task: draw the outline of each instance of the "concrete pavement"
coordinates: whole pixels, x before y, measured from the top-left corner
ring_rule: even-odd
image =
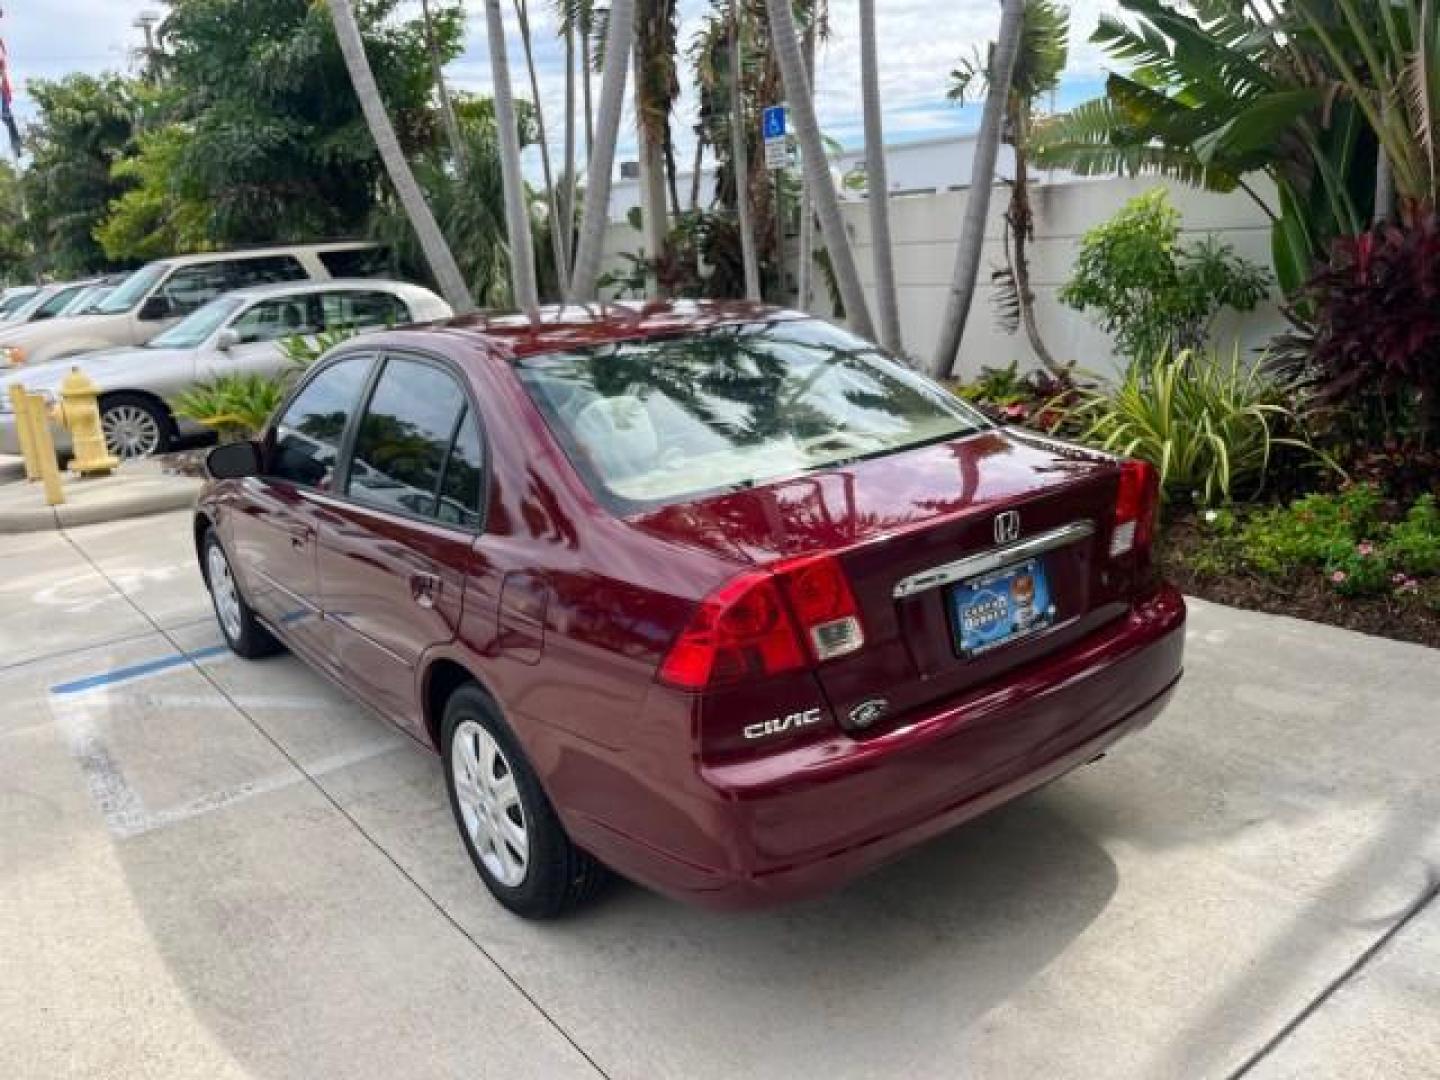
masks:
[[[126,461],[109,476],[80,479],[62,472],[66,502],[53,507],[47,505],[41,485],[25,483],[23,464],[16,459],[0,457],[0,534],[46,531],[140,517],[193,507],[203,483],[200,479],[167,472],[161,460]]]
[[[1417,647],[1196,603],[1186,680],[1169,713],[1103,761],[1018,804],[979,820],[827,900],[757,916],[698,913],[620,883],[594,908],[559,924],[529,925],[504,914],[480,888],[450,821],[438,765],[288,657],[249,665],[224,654],[195,567],[184,513],[0,541],[0,1076],[195,1077],[942,1077],[1440,1077],[1440,835],[1440,655]]]

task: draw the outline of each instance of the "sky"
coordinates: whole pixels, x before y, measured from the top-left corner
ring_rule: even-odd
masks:
[[[944,101],[949,73],[959,59],[996,35],[1000,6],[997,0],[881,0],[876,4],[886,142],[900,142],[971,131],[978,123],[978,107],[958,108]],[[142,12],[164,10],[153,0],[0,0],[0,30],[8,46],[17,113],[22,121],[34,112],[24,88],[28,78],[57,78],[71,71],[130,70],[142,36],[132,24]],[[861,145],[857,0],[831,0],[831,39],[820,48],[816,84],[817,106],[823,131],[849,148]],[[1070,67],[1056,103],[1063,108],[1097,94],[1105,68],[1103,55],[1087,41],[1101,13],[1117,9],[1116,0],[1072,0],[1072,43]],[[553,142],[558,142],[564,99],[564,53],[556,34],[551,0],[531,0],[531,16],[543,102]],[[484,21],[479,0],[467,0],[469,20],[465,54],[450,66],[446,76],[457,89],[488,93],[491,87]],[[689,161],[695,98],[688,92],[682,96],[674,126],[681,162]],[[694,35],[711,0],[680,0],[682,49]],[[511,19],[509,24],[511,69],[518,96],[529,96],[523,59]],[[633,157],[632,118],[628,112],[623,124],[619,160]],[[401,11],[419,10],[418,0],[402,0]]]

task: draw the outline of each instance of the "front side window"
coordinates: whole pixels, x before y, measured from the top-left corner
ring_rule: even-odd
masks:
[[[102,314],[116,314],[128,312],[137,306],[165,276],[171,268],[165,263],[152,263],[138,269],[118,285],[105,300],[97,306],[96,312]]]
[[[331,491],[341,440],[351,417],[357,409],[373,361],[368,357],[348,357],[320,370],[301,389],[276,424],[267,475],[322,491]]]
[[[726,326],[682,336],[614,344],[515,361],[516,373],[595,495],[622,512],[747,487],[958,437],[990,425],[982,416],[939,387],[884,355],[877,347],[817,319]]]
[[[59,289],[40,305],[35,312],[34,319],[38,321],[52,318],[60,314],[75,298],[77,294],[87,287],[80,285]]]
[[[168,330],[150,340],[146,347],[155,349],[194,348],[202,344],[242,306],[242,301],[224,298],[213,301],[197,310]]]
[[[296,296],[259,302],[235,320],[231,328],[236,331],[242,344],[276,341],[298,336],[314,335],[320,332],[322,325],[322,312],[318,297],[313,295]]]
[[[436,517],[441,484],[465,407],[466,397],[453,377],[433,364],[402,358],[388,360],[358,427],[348,481],[348,493],[355,500],[379,508],[422,517]]]

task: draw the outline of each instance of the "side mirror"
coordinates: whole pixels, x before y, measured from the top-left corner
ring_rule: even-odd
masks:
[[[252,441],[243,441],[218,446],[207,455],[205,466],[210,477],[217,480],[236,479],[258,476],[263,471],[259,443]]]
[[[174,304],[169,297],[157,294],[152,296],[144,302],[138,313],[138,319],[142,321],[164,321],[175,316]]]
[[[219,331],[216,341],[216,348],[221,351],[229,351],[241,343],[241,338],[239,332],[232,328],[226,328]]]

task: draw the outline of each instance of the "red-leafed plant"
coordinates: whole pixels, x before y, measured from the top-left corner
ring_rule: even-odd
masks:
[[[1411,445],[1440,447],[1440,408],[1435,407],[1440,391],[1440,220],[1432,216],[1402,225],[1391,225],[1335,242],[1329,264],[1318,273],[1308,288],[1314,330],[1308,365],[1318,398],[1336,410],[1336,418],[1358,448]]]

